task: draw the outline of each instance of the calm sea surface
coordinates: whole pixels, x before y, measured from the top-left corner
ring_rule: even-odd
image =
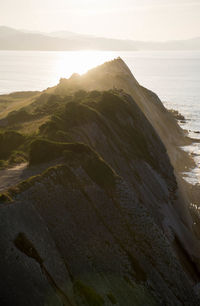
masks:
[[[188,120],[183,128],[193,131],[200,131],[200,52],[196,51],[146,51],[124,52],[97,52],[86,51],[74,52],[50,52],[28,51],[0,51],[0,94],[16,91],[33,90],[42,90],[58,83],[61,77],[68,77],[74,72],[83,73],[95,66],[119,56],[125,61],[138,81],[144,86],[156,92],[167,107],[179,110]],[[191,133],[194,136],[200,138],[200,135]],[[199,154],[199,147],[196,148]]]

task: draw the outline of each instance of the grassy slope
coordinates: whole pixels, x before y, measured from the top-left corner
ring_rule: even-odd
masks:
[[[41,94],[38,92],[16,92],[18,93],[14,93],[6,95],[0,95],[0,119],[5,118],[10,112],[18,110],[23,107],[24,107],[28,105],[32,102],[34,98],[38,97]]]

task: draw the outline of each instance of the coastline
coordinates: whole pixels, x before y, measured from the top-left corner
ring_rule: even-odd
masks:
[[[180,147],[183,151],[187,153],[194,163],[192,164],[191,162],[191,166],[186,168],[185,171],[182,171],[183,179],[190,184],[195,185],[200,185],[200,167],[199,169],[200,163],[200,132],[198,131],[189,131],[186,129],[184,127],[189,119],[184,117],[178,110],[169,109],[168,111],[172,114],[181,128],[183,130],[188,141],[189,142]],[[194,136],[198,136],[199,134],[199,138],[195,138]]]

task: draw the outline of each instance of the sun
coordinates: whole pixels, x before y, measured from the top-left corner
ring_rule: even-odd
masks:
[[[97,66],[102,64],[107,61],[111,60],[118,56],[116,52],[111,52],[113,51],[108,52],[90,51],[78,51],[76,52],[60,52],[58,53],[58,57],[56,63],[57,67],[56,68],[56,74],[59,78],[64,77],[69,77],[74,73],[82,74],[86,72],[90,69]]]

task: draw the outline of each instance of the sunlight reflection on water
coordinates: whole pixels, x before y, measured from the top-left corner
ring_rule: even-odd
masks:
[[[103,64],[104,62],[109,61],[113,59],[119,55],[115,52],[108,52],[88,51],[79,51],[75,52],[61,52],[59,53],[59,57],[56,69],[56,74],[60,77],[70,77],[74,72],[77,73],[82,74],[86,72],[90,69],[99,65]]]
[[[49,87],[55,86],[59,82],[60,78],[68,78],[74,73],[82,74],[94,67],[102,64],[107,61],[109,61],[119,56],[119,53],[108,51],[69,51],[65,52],[41,51],[0,51],[0,94],[8,93],[16,91],[33,90],[43,90]]]

